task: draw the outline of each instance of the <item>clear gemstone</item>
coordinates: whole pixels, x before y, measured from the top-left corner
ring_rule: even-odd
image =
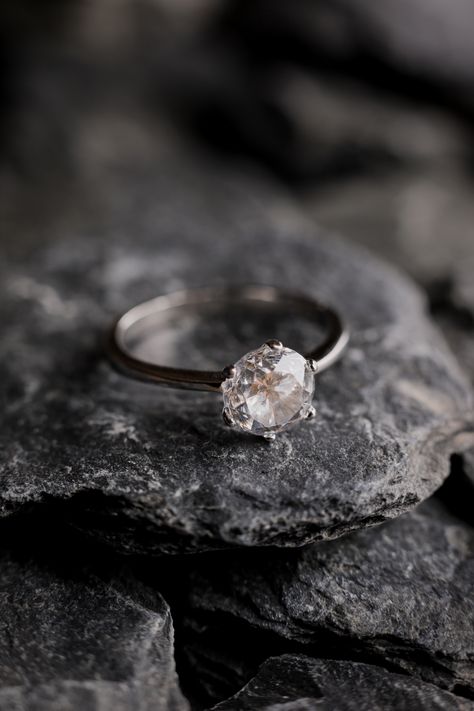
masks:
[[[224,410],[227,417],[243,430],[256,435],[262,435],[279,432],[307,417],[310,410],[314,391],[314,374],[305,358],[295,351],[288,348],[275,348],[265,344],[259,348],[246,354],[235,365],[235,374],[223,382]]]

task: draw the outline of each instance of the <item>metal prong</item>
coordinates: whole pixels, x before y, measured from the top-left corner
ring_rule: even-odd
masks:
[[[314,406],[310,406],[306,415],[306,419],[311,420],[309,419],[313,419],[316,415],[316,410]]]
[[[319,365],[318,367],[318,363],[315,359],[309,358],[308,360],[307,358],[307,363],[312,372],[315,373],[318,371]]]
[[[234,377],[236,373],[236,369],[234,365],[229,365],[224,368],[222,372],[225,380],[229,379]]]
[[[271,432],[268,432],[263,435],[263,437],[268,441],[274,441],[276,437],[276,434]]]
[[[280,350],[284,347],[281,341],[277,339],[270,339],[266,341],[266,345],[275,350]]]
[[[229,408],[224,408],[222,412],[222,417],[224,422],[226,426],[231,427],[235,425],[235,421],[228,409]]]

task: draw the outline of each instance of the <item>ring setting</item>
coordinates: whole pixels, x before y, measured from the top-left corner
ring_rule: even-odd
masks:
[[[134,307],[121,316],[113,325],[108,342],[108,354],[113,364],[127,375],[168,387],[210,391],[223,395],[223,419],[225,424],[244,432],[272,440],[280,433],[303,421],[313,419],[316,413],[313,403],[316,375],[333,365],[343,353],[349,340],[349,332],[342,319],[335,310],[309,297],[266,286],[240,286],[242,287],[207,288],[183,291],[157,297]],[[326,337],[305,356],[291,349],[275,338],[266,341],[258,348],[247,353],[233,364],[220,370],[208,371],[167,366],[145,360],[137,356],[131,346],[133,332],[154,334],[160,323],[160,314],[177,310],[176,320],[179,324],[179,309],[213,304],[235,303],[241,308],[253,303],[294,308],[298,313],[303,312],[316,320],[326,322]]]
[[[222,383],[224,405],[223,418],[226,425],[238,428],[248,433],[262,436],[269,440],[275,439],[276,434],[291,427],[301,421],[314,418],[315,410],[312,404],[315,386],[316,361],[306,358],[297,352],[284,346],[280,341],[273,339],[264,343],[261,347],[246,354],[233,366],[228,369],[228,376]]]

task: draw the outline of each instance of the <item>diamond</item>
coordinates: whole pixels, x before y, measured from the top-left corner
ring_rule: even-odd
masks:
[[[224,418],[226,422],[237,426],[246,432],[267,437],[286,429],[300,421],[313,415],[312,400],[314,392],[314,374],[310,364],[302,355],[274,341],[270,341],[259,348],[246,354],[235,365],[231,376],[222,383],[224,403]]]

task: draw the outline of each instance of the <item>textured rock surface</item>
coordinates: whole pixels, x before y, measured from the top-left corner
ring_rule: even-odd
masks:
[[[474,385],[474,292],[472,275],[474,271],[474,241],[469,238],[474,217],[472,198],[472,178],[455,162],[449,161],[450,168],[445,171],[424,169],[414,174],[395,173],[382,179],[366,178],[354,179],[322,191],[315,190],[305,196],[306,206],[318,223],[338,232],[394,263],[407,272],[428,291],[434,317],[464,370]],[[473,478],[472,454],[465,456],[465,470]],[[382,233],[386,239],[379,239]]]
[[[2,11],[1,52],[10,70],[0,77],[2,104],[0,186],[0,314],[5,331],[0,340],[0,514],[6,516],[48,502],[82,527],[129,551],[192,550],[238,544],[273,543],[291,545],[313,538],[328,537],[396,515],[429,494],[444,479],[449,454],[466,446],[467,395],[465,385],[422,313],[419,296],[401,278],[343,246],[322,243],[271,185],[227,174],[198,157],[193,166],[174,154],[175,135],[155,111],[163,80],[175,90],[196,17],[212,12],[213,0],[183,3],[123,3],[117,13],[104,0],[59,13],[21,1]],[[102,361],[100,340],[113,313],[166,288],[232,280],[277,281],[328,297],[347,311],[355,336],[346,362],[320,382],[321,419],[314,428],[294,431],[269,450],[223,430],[212,396],[165,392],[123,380]],[[460,128],[433,109],[427,114],[365,95],[362,86],[321,80],[277,57],[274,64],[239,78],[240,89],[226,94],[244,143],[274,167],[300,177],[331,177],[410,165],[435,167],[442,189],[412,179],[372,183],[367,190],[326,195],[328,211],[352,226],[358,215],[345,213],[343,204],[369,208],[369,244],[396,235],[416,278],[452,280],[448,306],[472,311],[472,268],[464,252],[472,218],[471,189],[463,174],[452,190],[450,163],[468,155]],[[277,617],[278,628],[261,642],[260,623],[239,642],[241,630],[212,611],[196,610],[194,632],[211,619],[217,636],[204,652],[229,676],[249,678],[248,656],[265,658],[280,645],[314,647],[394,665],[472,695],[471,586],[470,537],[457,522],[424,525],[420,534],[403,524],[404,539],[390,537],[391,526],[374,533],[355,535],[359,552],[342,540],[343,559],[330,555],[315,594],[325,615],[314,632],[312,610],[296,606],[307,594],[306,554],[289,609]],[[66,572],[44,564],[39,550],[36,561],[0,555],[0,648],[0,708],[41,709],[186,708],[176,687],[169,613],[163,602],[133,582],[86,573],[69,550],[73,569]],[[290,42],[275,42],[271,51],[285,54],[308,31],[308,53],[339,48],[353,71],[352,44],[384,37],[371,48],[396,70],[402,62],[412,75],[428,74],[452,93],[471,83],[472,67],[461,38],[470,32],[468,4],[430,6],[429,17],[424,16],[425,2],[388,4],[382,13],[368,3],[340,0],[335,12],[308,3],[309,13],[322,12],[322,47],[295,3],[296,26],[283,28]],[[234,315],[232,333],[221,323],[186,321],[159,344],[170,360],[182,353],[196,365],[228,361],[281,330]],[[270,619],[286,600],[279,588],[265,609]],[[443,16],[443,29],[432,45],[419,41]],[[166,584],[173,603],[181,590],[179,568]],[[235,77],[211,57],[212,68],[230,87]],[[32,520],[23,528],[30,547],[40,529]],[[301,336],[287,319],[281,326],[291,343]],[[231,666],[218,645],[231,642],[235,657]],[[387,672],[374,670],[372,680],[382,689]],[[294,642],[294,629],[303,627],[310,641]],[[188,78],[202,103],[204,82]],[[273,29],[286,13],[272,5]],[[340,34],[352,5],[352,32]],[[284,563],[282,586],[287,586],[292,563]],[[283,643],[282,629],[289,618],[292,637]],[[321,543],[322,563],[334,547]],[[186,62],[203,70],[192,51]],[[365,571],[363,596],[356,566]],[[472,351],[472,341],[463,338],[463,353]],[[403,539],[421,551],[413,558]],[[220,114],[209,129],[222,130]],[[306,323],[301,337],[312,339]],[[410,245],[414,229],[421,239]],[[464,104],[473,95],[462,90]]]
[[[278,639],[285,641],[286,650],[308,648],[314,656],[343,654],[347,658],[387,665],[471,698],[474,694],[474,529],[450,514],[437,501],[431,501],[396,521],[334,541],[320,543],[294,551],[265,551],[228,556],[214,554],[198,564],[188,583],[191,618],[197,645],[204,649],[215,625],[221,628],[225,621],[243,620],[266,635],[261,646],[278,651]]]
[[[29,204],[23,191],[18,209],[14,198],[4,208],[4,219],[18,239],[5,246],[1,268],[1,381],[7,401],[0,432],[0,510],[3,516],[49,497],[70,504],[69,516],[129,551],[192,550],[232,545],[295,545],[314,539],[331,537],[399,515],[429,495],[447,475],[449,455],[472,442],[472,434],[466,435],[470,395],[441,338],[425,317],[423,300],[412,284],[375,260],[335,240],[326,242],[273,187],[247,175],[236,176],[203,161],[187,162],[162,155],[157,171],[154,154],[138,168],[129,164],[126,172],[113,159],[89,165],[84,184],[55,194],[36,192]],[[114,314],[144,299],[179,287],[230,282],[280,283],[330,301],[345,312],[353,337],[344,361],[317,380],[319,414],[314,423],[281,435],[273,447],[226,429],[220,420],[221,399],[213,395],[165,390],[132,381],[114,372],[103,359],[102,339]],[[240,312],[220,318],[186,319],[158,343],[165,360],[201,366],[228,364],[269,337],[278,336],[291,347],[302,350],[319,335],[307,322],[267,314],[263,317]],[[38,211],[41,215],[41,242],[25,250],[37,235]]]
[[[161,597],[128,578],[102,578],[86,570],[57,568],[3,552],[0,561],[0,710],[5,711],[129,711],[132,707],[150,711],[184,711],[189,708],[178,687],[173,654],[173,628],[169,609]]]
[[[320,711],[401,711],[401,709],[423,711],[473,711],[474,703],[441,690],[432,685],[365,664],[328,660],[317,660],[302,656],[287,655],[271,659],[262,666],[257,676],[248,683],[238,694],[214,707],[216,711],[310,711],[316,709]]]

